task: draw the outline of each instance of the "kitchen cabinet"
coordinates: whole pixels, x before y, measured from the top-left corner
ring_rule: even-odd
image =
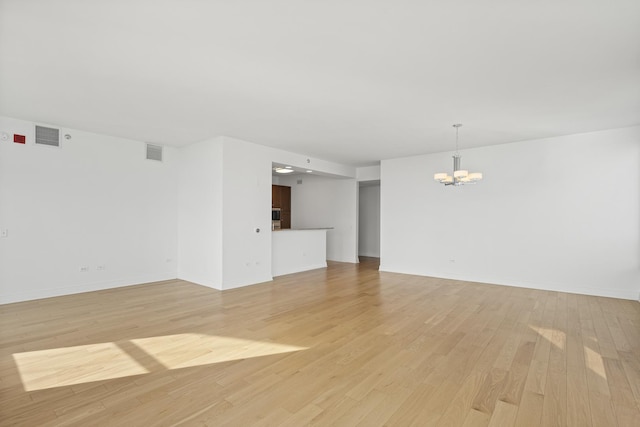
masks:
[[[281,208],[281,229],[291,229],[291,187],[288,186],[272,185],[272,208]]]
[[[272,208],[281,208],[281,192],[280,187],[282,186],[276,185],[272,185]]]
[[[290,229],[291,227],[291,216],[290,212],[281,212],[281,229]]]

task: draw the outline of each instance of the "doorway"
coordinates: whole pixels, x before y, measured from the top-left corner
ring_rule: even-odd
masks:
[[[363,181],[359,183],[358,220],[358,257],[377,258],[379,261],[380,255],[380,180],[374,181]]]

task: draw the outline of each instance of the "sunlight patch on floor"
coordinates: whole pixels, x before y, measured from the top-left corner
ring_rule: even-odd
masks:
[[[88,345],[35,351],[13,354],[25,391],[31,391],[123,377],[148,373],[148,371],[114,343],[100,343]]]
[[[183,334],[136,339],[130,341],[169,369],[175,369],[229,361],[305,350],[307,348],[268,342],[228,337],[190,333]]]
[[[13,354],[25,392],[144,374],[163,369],[176,369],[206,365],[230,361],[300,351],[308,348],[255,340],[191,333],[143,338],[113,343],[103,343],[18,353]]]
[[[602,356],[597,352],[593,350],[586,346],[584,346],[585,356],[585,362],[588,368],[593,372],[605,380],[607,378],[603,360]]]
[[[539,327],[532,325],[528,326],[539,334],[539,335],[547,340],[557,348],[563,350],[565,349],[566,333],[555,329]]]

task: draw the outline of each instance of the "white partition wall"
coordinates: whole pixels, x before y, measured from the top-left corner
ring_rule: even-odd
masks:
[[[179,176],[178,231],[179,235],[178,250],[179,257],[177,277],[202,285],[222,290],[223,282],[222,274],[223,228],[223,176],[222,172],[223,150],[223,141],[220,137],[215,139],[200,142],[184,147],[180,150]]]
[[[296,165],[306,163],[332,171],[355,175],[355,168],[288,153],[229,137],[219,137],[183,147],[180,165],[180,225],[179,229],[180,267],[178,277],[222,290],[269,281],[272,277],[271,187],[273,180],[271,173],[271,162],[287,160]],[[327,204],[338,201],[338,214],[336,218],[341,226],[339,233],[332,246],[338,248],[328,252],[345,258],[349,248],[355,254],[355,231],[351,224],[355,224],[355,178],[343,180],[330,180],[344,182],[329,190],[315,194],[327,200]],[[332,227],[323,222],[318,223],[313,216],[310,227]],[[284,177],[279,179],[285,186]],[[354,254],[348,260],[353,262]]]
[[[327,267],[326,258],[326,234],[328,230],[287,230],[274,231],[272,234],[272,273],[274,277],[319,268]]]
[[[271,267],[271,161],[268,148],[240,140],[224,137],[223,188],[223,290],[272,280]]]

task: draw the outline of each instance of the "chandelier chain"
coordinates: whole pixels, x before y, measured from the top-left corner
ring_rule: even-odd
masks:
[[[459,127],[456,127],[456,154],[459,154],[458,143],[458,135]]]
[[[459,128],[463,125],[461,124],[454,124],[453,127],[455,127],[456,131],[456,155],[459,155],[458,142],[458,134]]]

